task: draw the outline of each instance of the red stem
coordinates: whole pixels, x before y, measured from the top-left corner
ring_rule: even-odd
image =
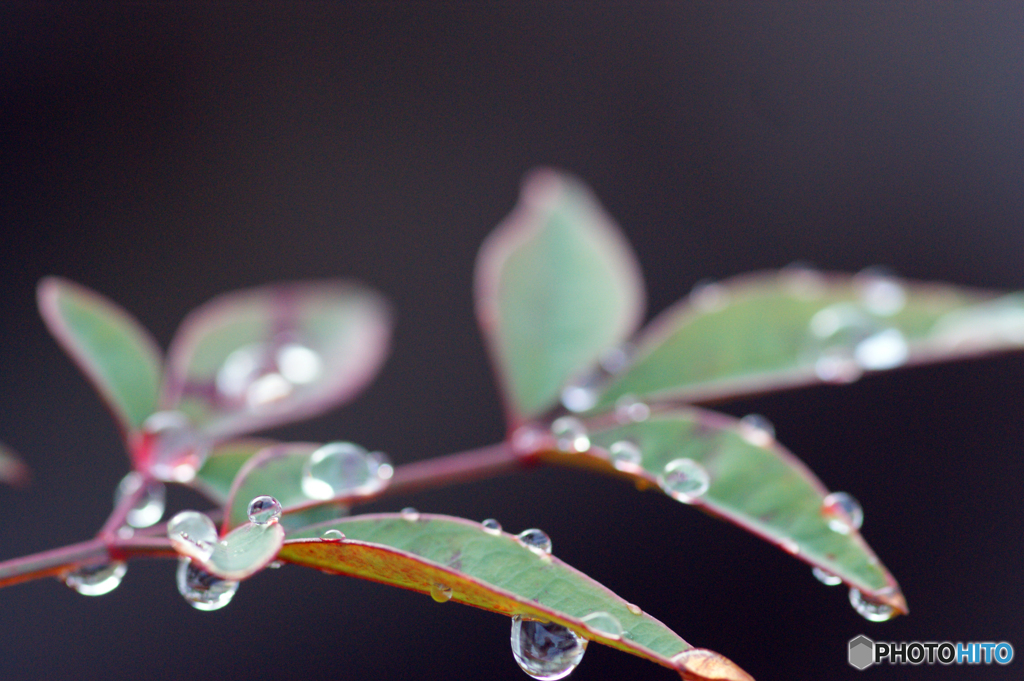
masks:
[[[462,483],[496,476],[520,470],[532,462],[531,458],[514,454],[508,441],[492,445],[434,458],[400,466],[396,468],[390,484],[381,495],[404,494],[445,485]]]

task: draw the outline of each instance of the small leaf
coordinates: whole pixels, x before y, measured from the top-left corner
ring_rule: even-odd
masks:
[[[372,514],[325,523],[291,533],[279,554],[279,559],[337,574],[354,576],[429,594],[440,584],[451,589],[451,600],[509,616],[520,615],[530,618],[554,622],[571,629],[586,638],[676,669],[678,663],[672,659],[694,649],[657,619],[647,615],[595,581],[547,553],[532,550],[510,534],[488,532],[480,523],[444,516],[417,513],[415,521],[398,514]],[[621,635],[591,619],[589,628],[585,618],[598,612],[609,613],[622,627]],[[327,530],[338,530],[346,536],[342,539],[321,538]],[[731,663],[738,673],[731,678],[750,679]],[[688,669],[686,678],[702,678]]]
[[[27,485],[31,477],[30,470],[23,462],[18,454],[12,449],[0,442],[0,481],[14,486],[22,486]]]
[[[317,415],[353,397],[375,376],[387,353],[391,323],[390,308],[378,294],[358,285],[336,281],[279,284],[224,294],[193,311],[183,322],[171,346],[162,400],[163,408],[184,412],[199,431],[217,440]]]
[[[230,580],[242,580],[265,568],[277,555],[283,543],[285,536],[284,530],[277,522],[265,525],[247,523],[236,528],[218,541],[210,558],[201,564],[204,569],[217,577]]]
[[[58,277],[47,277],[40,281],[37,292],[39,310],[47,328],[84,373],[106,402],[125,434],[139,429],[146,418],[156,410],[161,370],[161,352],[149,333],[126,311],[105,297],[80,285]]]
[[[644,286],[639,267],[628,243],[586,187],[573,177],[543,169],[526,178],[517,207],[483,244],[476,265],[476,304],[478,319],[487,340],[503,386],[510,424],[536,416],[555,406],[564,383],[596,364],[602,352],[625,340],[636,328],[644,313]]]
[[[854,527],[843,526],[838,532],[823,505],[829,490],[791,453],[776,443],[771,434],[750,427],[730,417],[698,409],[654,405],[642,421],[622,423],[612,416],[596,418],[586,424],[591,449],[582,453],[560,451],[552,442],[539,442],[541,459],[552,463],[590,467],[631,479],[641,488],[659,488],[670,496],[725,519],[777,545],[806,562],[836,576],[875,600],[905,613],[908,607],[898,585]]]
[[[351,443],[334,443],[327,445],[308,443],[287,443],[264,449],[244,464],[235,479],[228,497],[223,528],[228,529],[246,522],[248,518],[248,504],[255,497],[265,495],[275,497],[285,509],[280,522],[287,528],[300,527],[344,514],[351,503],[376,496],[388,485],[391,475],[391,468],[379,453],[371,453]],[[327,453],[327,458],[321,458],[324,479],[316,478],[310,465],[312,456]],[[344,456],[332,461],[330,456]]]
[[[946,360],[998,350],[1016,349],[1024,345],[1024,297],[1018,295],[992,301],[994,294],[939,284],[910,282],[868,272],[854,276],[795,270],[746,275],[701,289],[657,317],[640,336],[635,363],[612,380],[598,398],[595,409],[608,407],[627,394],[643,399],[678,399],[690,402],[706,402],[825,382],[840,383],[854,381],[864,372]]]
[[[198,472],[191,485],[210,499],[223,506],[228,500],[233,481],[244,464],[261,450],[279,443],[273,440],[257,438],[246,438],[226,442],[214,447]]]

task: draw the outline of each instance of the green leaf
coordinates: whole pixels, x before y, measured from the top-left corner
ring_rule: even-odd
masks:
[[[791,453],[778,444],[769,433],[732,418],[704,410],[653,405],[648,412],[636,414],[637,422],[608,415],[585,422],[589,449],[583,452],[560,449],[552,440],[537,442],[541,460],[564,465],[589,466],[633,480],[639,487],[660,489],[670,496],[735,524],[777,545],[796,557],[839,577],[871,599],[906,613],[906,602],[896,582],[845,516],[830,515],[823,506],[829,490]]]
[[[260,451],[279,443],[273,440],[258,438],[247,438],[225,442],[214,447],[190,485],[221,506],[227,502],[234,479],[245,463]]]
[[[282,560],[330,572],[363,578],[436,596],[440,586],[451,588],[450,600],[506,615],[556,622],[593,641],[608,645],[686,673],[684,678],[707,678],[693,674],[693,662],[699,658],[714,659],[724,669],[732,672],[715,678],[750,679],[734,664],[710,651],[697,651],[662,623],[633,606],[600,584],[551,555],[531,549],[509,533],[487,531],[480,523],[439,515],[372,514],[339,520],[290,533],[278,556]],[[622,626],[621,634],[592,620],[590,627],[584,619],[597,612],[610,613]],[[341,540],[323,539],[323,533],[334,528],[346,536]]]
[[[352,503],[374,497],[384,489],[390,481],[392,469],[380,453],[371,453],[352,443],[333,443],[326,445],[307,443],[286,443],[264,449],[245,463],[235,477],[227,502],[223,528],[228,529],[246,522],[249,502],[255,497],[265,495],[277,498],[284,510],[280,521],[285,528],[300,527],[344,514]],[[329,454],[318,469],[310,469],[311,456]],[[316,470],[321,472],[315,481],[303,480]]]
[[[106,402],[125,434],[139,429],[146,418],[157,409],[161,369],[161,352],[149,333],[126,311],[105,297],[80,285],[58,277],[47,277],[40,281],[37,292],[39,310],[47,328],[84,373]]]
[[[864,372],[951,359],[1024,346],[1024,298],[1018,295],[995,300],[992,293],[938,284],[910,282],[867,272],[855,276],[818,273],[799,269],[746,275],[701,289],[657,317],[639,337],[636,361],[603,389],[594,410],[602,409],[629,395],[644,399],[678,399],[689,402],[705,402],[824,382],[842,383],[855,380]]]
[[[635,330],[644,314],[644,287],[639,267],[628,243],[588,189],[574,177],[543,169],[527,177],[517,207],[482,245],[476,268],[476,305],[478,318],[491,351],[503,388],[510,424],[536,416],[555,405],[564,384],[596,363],[603,352],[623,341]]]
[[[216,440],[318,415],[353,397],[376,375],[387,353],[391,324],[390,308],[378,294],[361,286],[339,281],[283,283],[224,294],[193,311],[183,322],[171,346],[162,399],[163,409],[176,409],[186,414],[199,431]]]
[[[284,530],[277,522],[264,525],[247,523],[236,528],[218,541],[210,558],[202,564],[205,570],[223,579],[242,580],[262,570],[275,559],[283,543],[285,536]]]

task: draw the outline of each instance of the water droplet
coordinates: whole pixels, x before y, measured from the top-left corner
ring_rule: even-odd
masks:
[[[229,402],[242,404],[252,409],[258,409],[287,398],[295,391],[296,387],[314,382],[322,375],[323,363],[319,354],[302,344],[294,341],[282,342],[257,342],[242,346],[230,353],[218,371],[215,383],[220,396]]]
[[[872,267],[864,270],[854,276],[854,282],[858,290],[862,305],[870,312],[875,315],[885,317],[892,316],[900,312],[904,308],[906,301],[906,292],[898,279],[890,272],[884,268]]]
[[[516,662],[530,676],[541,681],[554,681],[564,678],[576,668],[582,659],[588,642],[571,630],[558,624],[527,619],[517,615],[512,618],[511,645]]]
[[[211,611],[219,609],[225,606],[230,602],[237,591],[239,583],[235,581],[221,579],[192,564],[189,558],[181,557],[179,561],[176,577],[177,587],[180,593],[192,607],[204,611]]]
[[[284,562],[280,560],[274,560],[267,564],[268,569],[279,569],[284,566]]]
[[[481,524],[485,532],[494,535],[500,535],[502,531],[502,526],[498,521],[492,518],[484,520]]]
[[[822,504],[822,513],[832,530],[841,534],[847,534],[852,531],[860,529],[863,523],[863,510],[859,503],[850,495],[844,492],[834,492],[825,497]]]
[[[783,537],[780,541],[780,545],[785,551],[791,555],[798,555],[800,552],[800,546],[796,541],[788,537]]]
[[[819,567],[816,566],[812,568],[812,575],[820,582],[828,586],[834,586],[842,583],[843,580],[839,577]]]
[[[593,374],[573,380],[561,391],[561,402],[566,409],[573,412],[584,412],[592,408],[597,402],[599,393],[597,385],[598,380]]]
[[[615,640],[620,639],[623,633],[623,628],[619,620],[613,615],[604,611],[596,611],[581,618],[581,620],[587,627],[591,631],[604,636]]]
[[[766,418],[759,414],[749,414],[741,419],[739,423],[739,431],[742,437],[749,443],[758,446],[767,446],[773,443],[775,439],[775,430],[773,424]]]
[[[883,370],[897,367],[905,363],[909,354],[909,348],[903,335],[898,329],[890,328],[881,331],[864,339],[858,343],[854,351],[854,358],[859,366],[866,370]]]
[[[138,440],[133,447],[151,475],[161,481],[186,483],[191,481],[204,462],[209,452],[209,443],[196,432],[185,415],[176,411],[162,411],[150,415],[143,424]]]
[[[522,456],[531,454],[541,447],[545,437],[546,431],[532,424],[527,424],[516,429],[513,433],[511,439],[511,444],[516,455]]]
[[[431,590],[430,594],[433,600],[439,603],[443,603],[452,599],[453,591],[450,586],[440,583],[435,583],[431,585]]]
[[[533,528],[525,530],[516,536],[520,541],[531,550],[539,554],[550,554],[552,550],[552,542],[548,535],[540,529]]]
[[[321,538],[325,541],[342,541],[345,537],[344,533],[336,529],[329,529],[323,533]]]
[[[218,539],[218,535],[216,527],[210,518],[203,514],[195,511],[184,511],[177,514],[168,522],[167,533],[172,545],[177,551],[194,557],[204,562],[211,557]]]
[[[722,285],[710,280],[703,280],[696,283],[689,296],[690,303],[697,309],[704,312],[711,312],[718,311],[724,308],[728,305],[730,296],[729,291]]]
[[[400,511],[400,515],[403,520],[410,522],[417,522],[420,518],[420,514],[415,508],[411,507],[405,507]]]
[[[852,303],[839,303],[822,309],[813,316],[809,325],[811,340],[807,351],[813,359],[816,374],[823,381],[834,383],[848,383],[857,380],[862,374],[864,366],[858,360],[857,349],[862,342],[879,332],[878,324],[858,306]]]
[[[551,424],[551,432],[557,439],[557,445],[560,450],[567,452],[584,452],[590,448],[590,441],[585,427],[580,420],[574,417],[560,417]]]
[[[603,371],[610,375],[614,375],[623,371],[630,365],[636,353],[636,348],[632,343],[626,342],[603,351],[599,359],[599,364]]]
[[[264,495],[253,498],[249,505],[247,513],[249,521],[257,525],[265,526],[279,521],[282,511],[282,507],[279,501],[273,497]]]
[[[663,473],[658,479],[659,486],[668,494],[682,503],[692,503],[696,499],[706,493],[709,488],[710,478],[706,470],[698,463],[688,458],[681,458],[671,461],[666,465]]]
[[[135,528],[142,528],[149,527],[158,522],[164,514],[166,492],[163,484],[155,479],[147,482],[141,473],[134,471],[127,474],[120,482],[115,492],[114,505],[119,505],[122,499],[136,493],[143,485],[147,486],[134,505],[128,512],[125,518],[127,524]]]
[[[621,423],[641,422],[646,421],[649,417],[651,412],[649,406],[632,395],[626,394],[616,400],[615,412],[617,420]]]
[[[107,594],[117,588],[122,581],[127,571],[126,563],[119,561],[115,561],[108,564],[81,567],[65,576],[64,581],[66,585],[80,594],[88,596],[99,596]]]
[[[865,597],[860,591],[855,588],[851,588],[849,594],[849,599],[856,612],[869,621],[878,622],[889,620],[895,615],[895,609],[889,605],[871,600]]]
[[[634,604],[631,603],[627,604],[627,608],[630,613],[634,615],[641,615],[643,611],[640,607]]]
[[[323,363],[318,353],[299,343],[291,342],[282,345],[278,350],[276,355],[277,365],[281,375],[288,381],[294,384],[308,384],[319,378],[322,372]]]
[[[350,442],[335,442],[324,445],[313,452],[303,466],[302,479],[302,489],[304,494],[313,499],[324,500],[352,494],[369,494],[381,489],[394,472],[385,455],[379,452],[369,453],[364,448]]]
[[[817,360],[814,367],[816,376],[824,382],[836,384],[847,384],[857,381],[863,374],[863,370],[853,358],[851,353],[843,349],[832,349],[824,352]]]
[[[611,462],[614,467],[619,470],[635,472],[640,466],[642,459],[642,454],[640,449],[634,442],[627,440],[621,440],[612,444],[609,449],[609,453]]]

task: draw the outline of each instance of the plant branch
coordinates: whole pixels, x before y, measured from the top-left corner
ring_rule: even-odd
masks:
[[[424,489],[479,480],[522,470],[535,462],[535,457],[517,455],[507,441],[496,444],[399,466],[395,470],[391,483],[380,496],[410,493]]]
[[[97,537],[90,540],[6,561],[0,563],[0,587],[51,576],[60,576],[81,566],[100,564],[112,560],[123,560],[142,556],[157,557],[171,557],[177,555],[166,538],[158,537],[122,538],[111,538]]]

